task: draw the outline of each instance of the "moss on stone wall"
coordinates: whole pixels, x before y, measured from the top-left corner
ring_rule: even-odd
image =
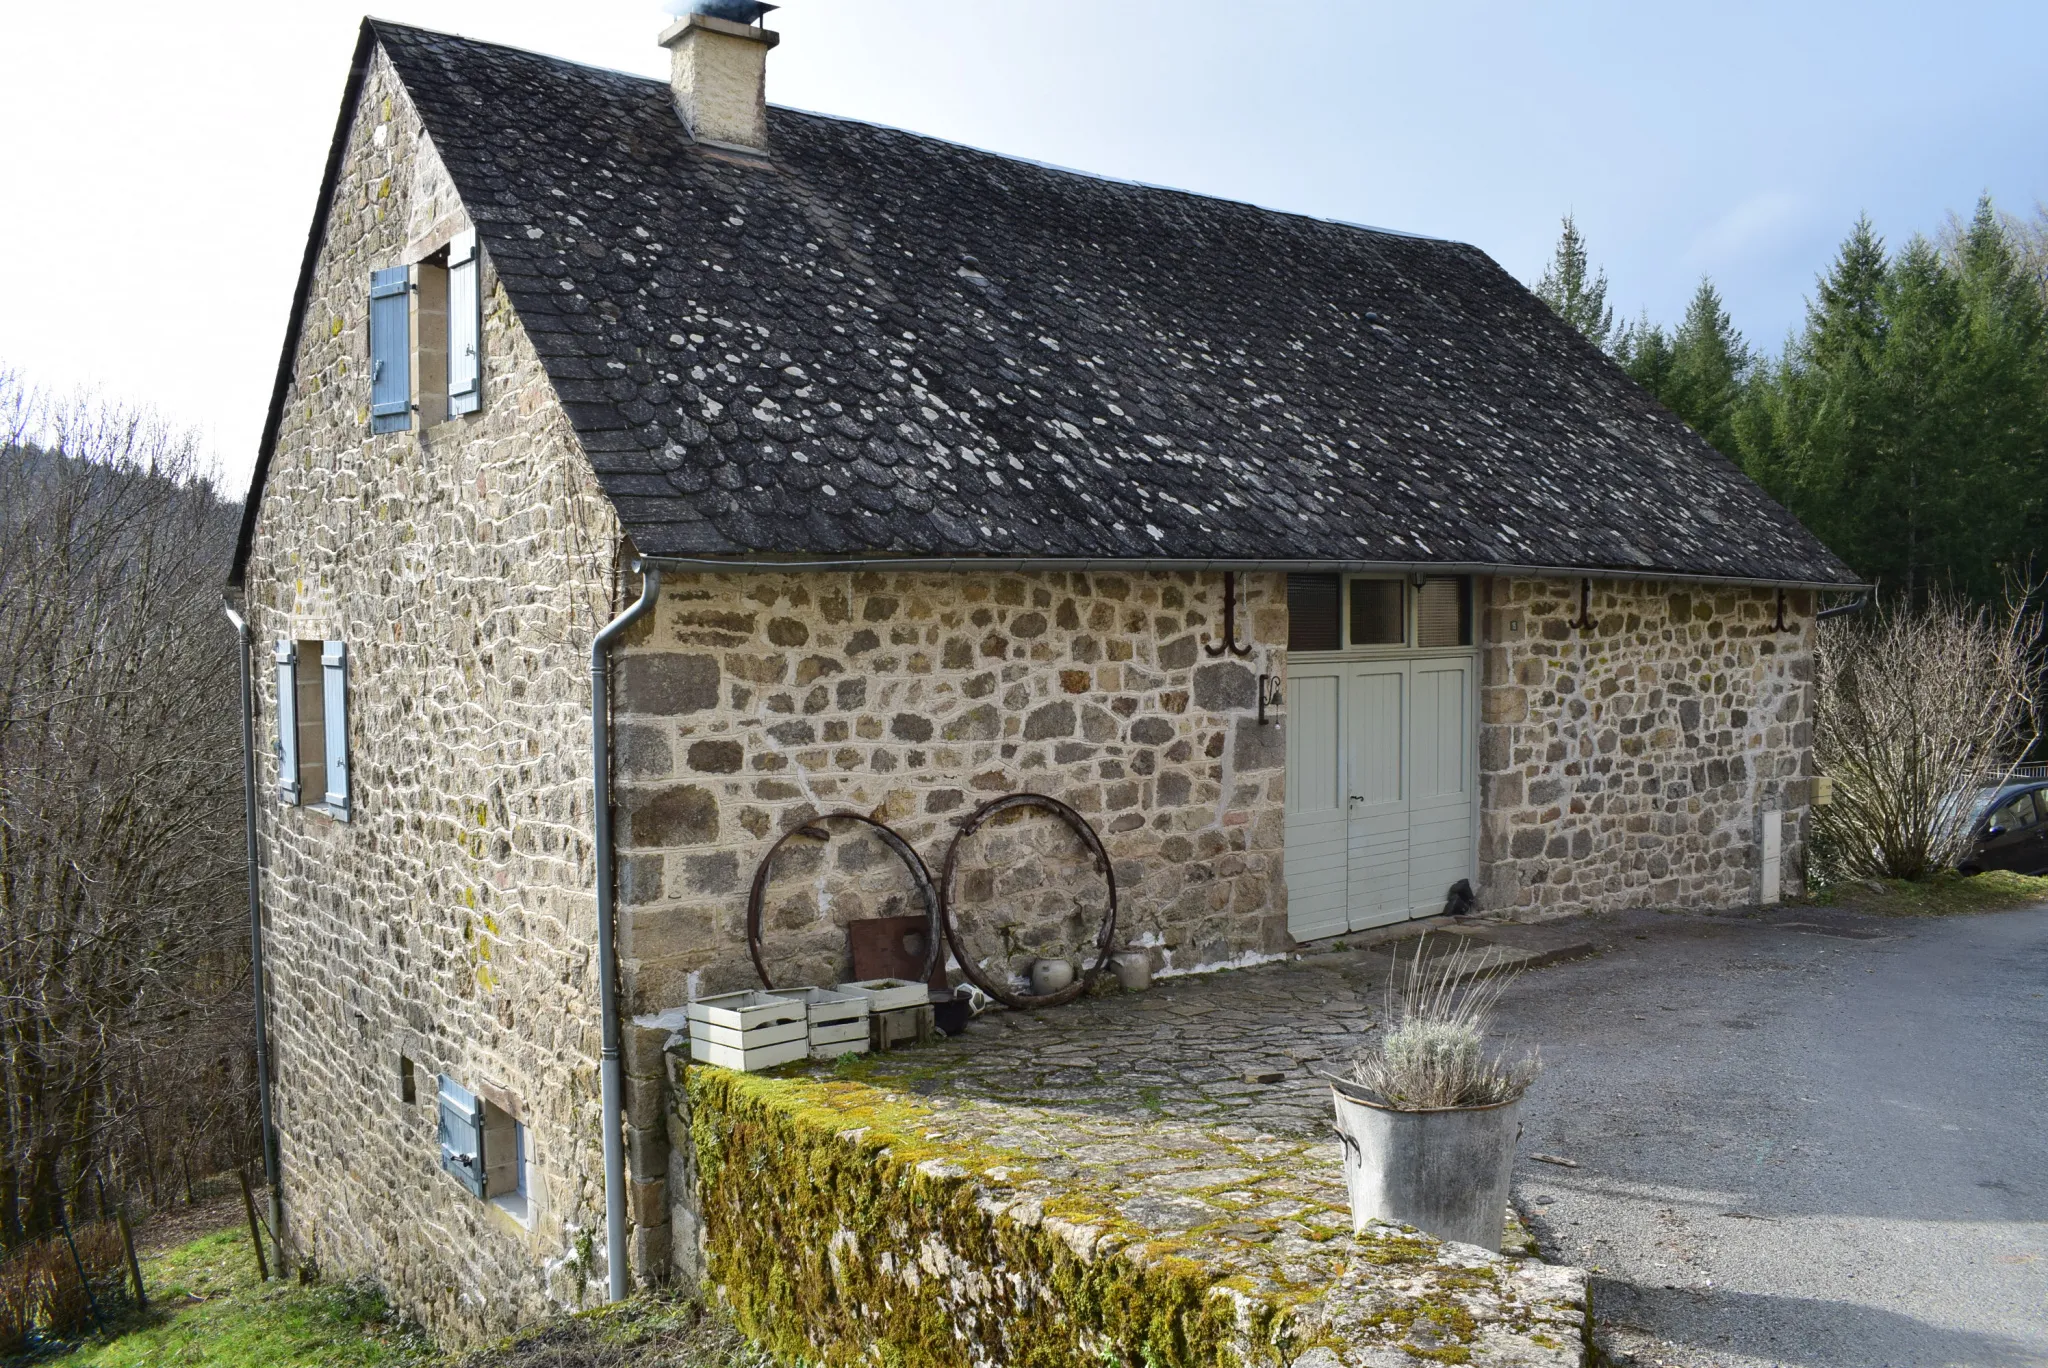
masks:
[[[857,1361],[911,1368],[997,1363],[1012,1365],[1124,1364],[1160,1368],[1283,1362],[1292,1347],[1273,1343],[1281,1316],[1216,1284],[1200,1266],[1162,1249],[1125,1257],[1150,1237],[1083,1194],[1065,1194],[1056,1214],[1016,1191],[1036,1170],[1029,1159],[925,1137],[921,1109],[863,1084],[843,1079],[777,1078],[692,1067],[687,1078],[711,1277],[743,1327],[781,1356],[834,1364]]]
[[[1093,1186],[1076,1165],[1000,1150],[964,1131],[954,1110],[838,1072],[755,1076],[690,1065],[684,1078],[709,1279],[744,1329],[786,1361],[910,1368],[1117,1365],[1127,1368],[1252,1368],[1379,1363],[1390,1348],[1422,1363],[1576,1364],[1579,1355],[1559,1347],[1583,1325],[1584,1285],[1576,1271],[1506,1260],[1398,1228],[1328,1231],[1330,1257],[1278,1252],[1274,1232],[1245,1242],[1252,1259],[1220,1257],[1257,1217],[1245,1212],[1224,1229],[1151,1230],[1121,1215],[1118,1191]]]

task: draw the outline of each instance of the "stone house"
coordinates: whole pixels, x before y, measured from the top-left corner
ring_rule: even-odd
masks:
[[[1652,904],[1743,905],[1798,886],[1809,791],[1810,660],[1820,596],[1855,577],[1787,514],[1473,247],[1091,177],[763,101],[767,30],[697,15],[674,25],[670,84],[376,21],[363,24],[304,257],[233,576],[267,682],[253,710],[264,785],[255,810],[276,1129],[288,1241],[297,1259],[379,1276],[434,1325],[483,1332],[689,1261],[688,1193],[669,1191],[656,1072],[624,1024],[754,980],[745,927],[750,880],[772,841],[822,814],[853,810],[888,822],[936,868],[959,818],[990,797],[1030,789],[1072,803],[1101,833],[1122,889],[1122,937],[1169,973],[1251,961],[1463,900],[1517,918]],[[783,982],[834,982],[850,921],[910,907],[902,871],[856,835],[792,858],[769,888],[764,954]],[[1055,830],[1019,823],[968,854],[960,898],[995,919],[986,960],[1001,972],[1081,943],[1090,878]]]

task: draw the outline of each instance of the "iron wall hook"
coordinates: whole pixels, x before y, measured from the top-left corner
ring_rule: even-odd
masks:
[[[1219,644],[1204,643],[1204,649],[1207,655],[1214,658],[1229,654],[1246,658],[1253,654],[1253,646],[1249,643],[1239,645],[1237,639],[1237,577],[1235,571],[1225,571],[1224,576],[1224,596],[1223,641]]]
[[[1596,625],[1590,613],[1591,577],[1584,577],[1581,582],[1580,603],[1579,611],[1576,617],[1567,622],[1567,626],[1572,629],[1583,631],[1593,630]]]

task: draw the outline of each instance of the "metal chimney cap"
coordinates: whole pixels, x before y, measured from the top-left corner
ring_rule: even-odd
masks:
[[[758,25],[764,16],[780,6],[760,0],[671,0],[665,7],[665,12],[677,17],[695,14],[747,25]]]

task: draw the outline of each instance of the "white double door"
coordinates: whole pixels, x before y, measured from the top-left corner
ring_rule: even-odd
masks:
[[[1290,662],[1287,681],[1286,863],[1290,930],[1299,941],[1352,932],[1441,911],[1452,884],[1473,877],[1475,806],[1474,660],[1469,653],[1446,657],[1324,663]]]

